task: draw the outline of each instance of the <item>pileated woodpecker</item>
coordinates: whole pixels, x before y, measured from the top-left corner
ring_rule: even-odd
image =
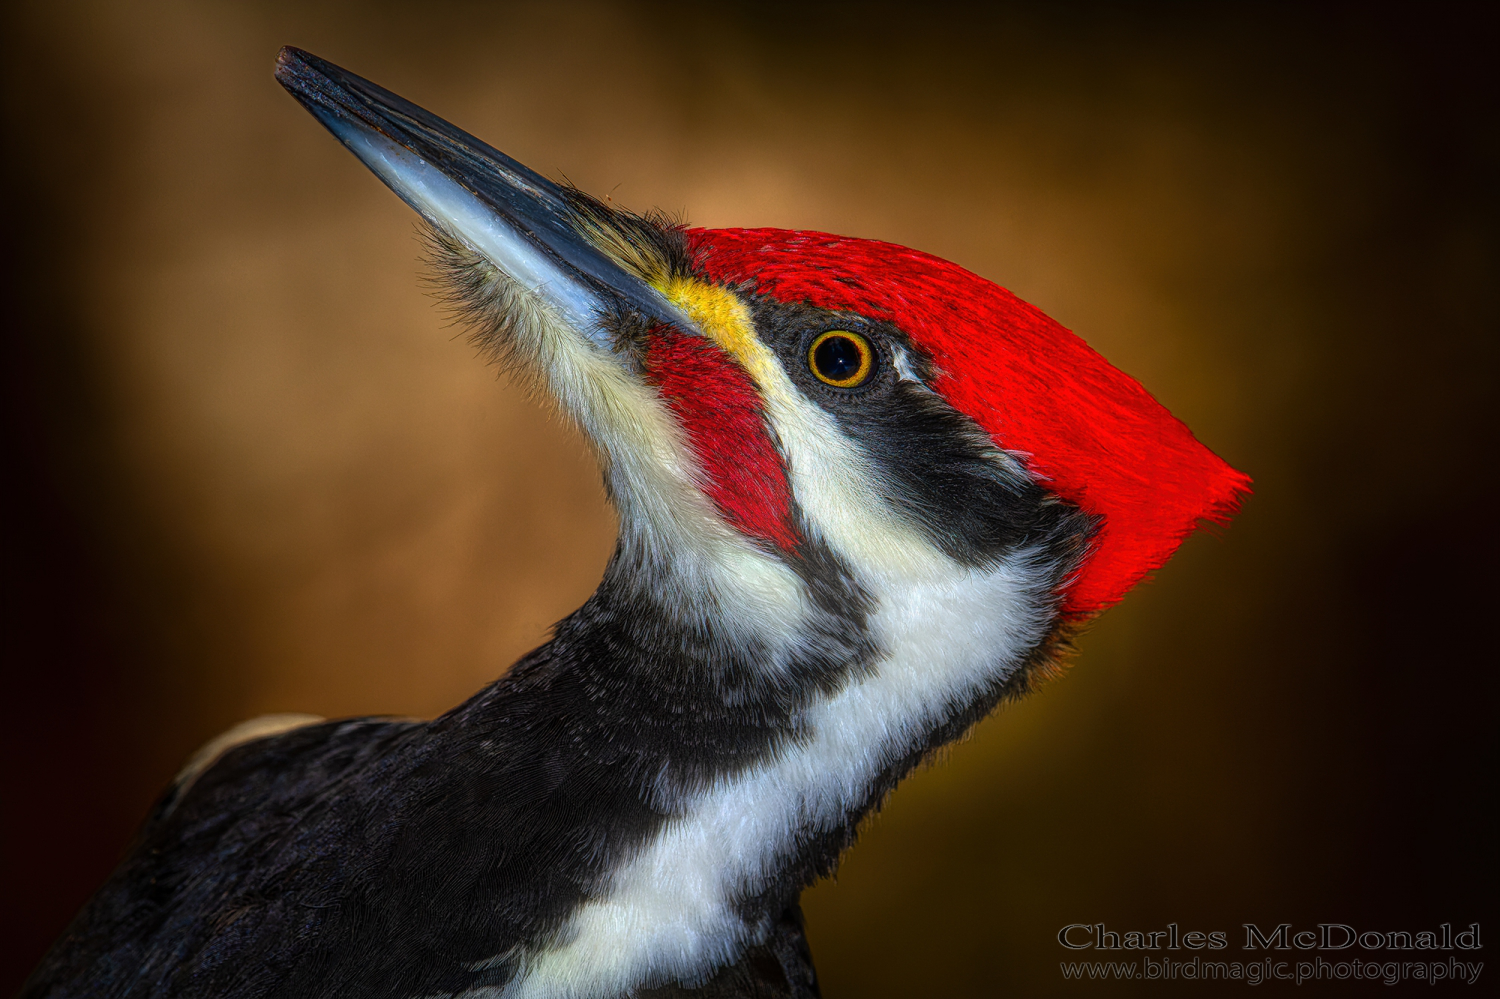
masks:
[[[639,995],[817,995],[797,905],[800,891],[832,869],[862,820],[918,763],[1053,668],[1070,632],[1166,560],[1201,517],[1227,519],[1250,481],[1217,458],[1142,388],[1037,309],[953,264],[901,246],[803,231],[685,229],[658,217],[633,215],[548,180],[423,109],[308,53],[284,48],[275,71],[281,85],[427,221],[439,266],[481,345],[553,398],[593,441],[620,524],[619,544],[596,593],[547,642],[466,703],[435,720],[267,718],[206,746],[153,810],[135,847],[31,978],[26,996],[386,997],[596,998]]]

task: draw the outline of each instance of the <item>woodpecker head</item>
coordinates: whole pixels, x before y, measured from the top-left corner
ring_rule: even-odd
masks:
[[[429,224],[439,266],[480,342],[554,399],[593,441],[621,521],[620,551],[610,572],[656,594],[686,632],[705,638],[746,628],[764,642],[839,643],[840,622],[884,613],[886,632],[941,627],[963,631],[948,640],[1021,660],[1064,624],[1096,614],[1165,560],[1201,518],[1226,519],[1249,481],[1210,452],[1140,386],[1034,307],[948,261],[889,243],[797,231],[691,229],[625,212],[548,180],[437,117],[316,57],[289,47],[281,53],[276,74],[287,89]]]

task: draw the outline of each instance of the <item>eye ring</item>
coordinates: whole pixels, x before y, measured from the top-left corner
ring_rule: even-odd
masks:
[[[874,350],[868,340],[860,334],[845,330],[828,330],[817,336],[809,347],[807,356],[809,369],[823,383],[838,388],[854,388],[867,381],[874,367]]]

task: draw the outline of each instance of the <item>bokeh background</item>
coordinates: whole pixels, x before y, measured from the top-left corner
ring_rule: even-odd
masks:
[[[543,171],[631,207],[683,212],[693,224],[815,228],[909,244],[957,261],[1041,306],[1149,388],[1221,455],[1256,478],[1256,493],[1228,531],[1192,538],[1166,568],[1092,628],[1067,676],[987,721],[944,762],[903,785],[831,882],[805,898],[826,996],[1110,994],[1127,985],[1062,982],[1057,930],[1070,922],[1228,931],[1237,956],[1242,924],[1345,922],[1370,930],[1495,923],[1495,484],[1497,33],[1481,6],[948,7],[929,5],[163,2],[9,4],[5,10],[4,675],[4,990],[14,988],[114,862],[154,796],[198,743],[257,712],[437,714],[493,679],[593,589],[615,527],[581,439],[478,360],[423,286],[413,217],[271,81],[276,47],[294,42],[407,95]]]

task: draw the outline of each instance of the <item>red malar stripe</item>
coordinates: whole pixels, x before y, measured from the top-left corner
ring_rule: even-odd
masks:
[[[748,374],[718,345],[667,327],[658,327],[649,335],[645,367],[648,380],[659,389],[685,432],[705,478],[705,491],[728,521],[743,533],[787,550],[795,549],[800,539],[791,521],[791,496],[785,465],[767,429],[759,394]]]

